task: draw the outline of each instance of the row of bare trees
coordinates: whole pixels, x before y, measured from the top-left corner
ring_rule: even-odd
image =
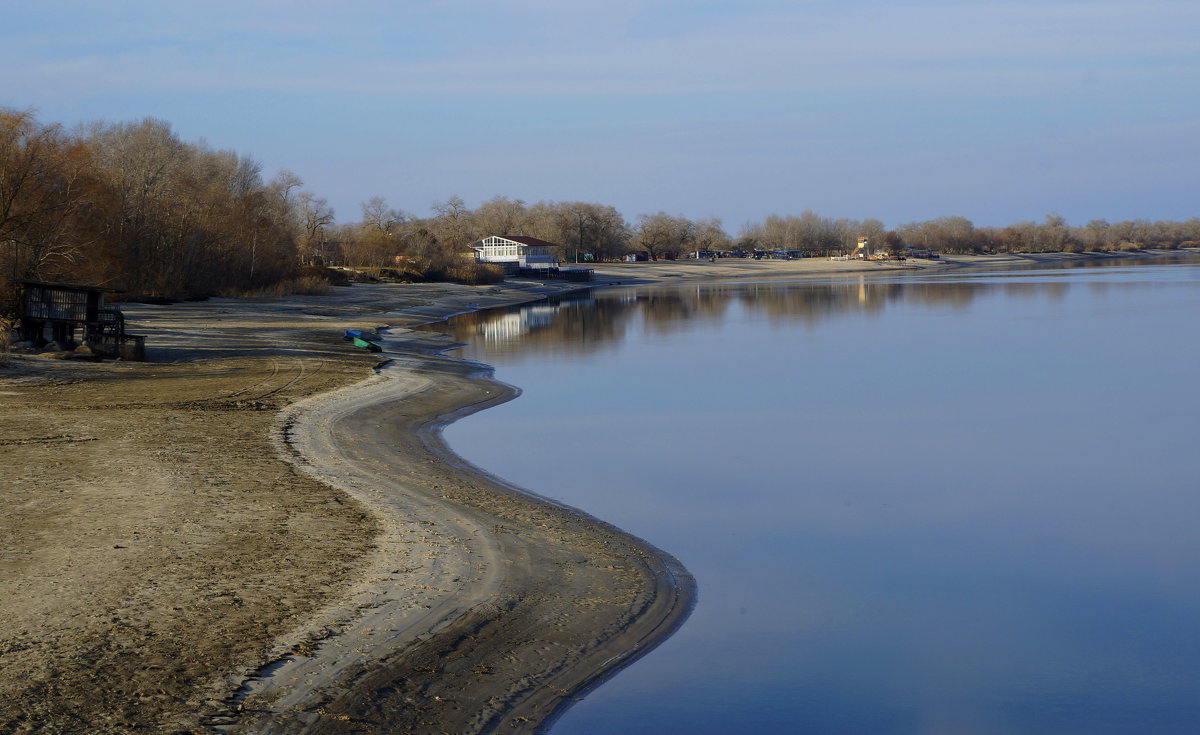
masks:
[[[262,288],[293,277],[298,267],[314,263],[400,268],[423,277],[455,277],[455,264],[463,262],[473,241],[492,234],[532,236],[559,244],[561,260],[614,260],[636,251],[660,259],[690,252],[735,249],[801,251],[812,256],[850,252],[860,237],[868,237],[876,250],[904,251],[908,246],[951,253],[1116,250],[1200,246],[1200,218],[1182,222],[1096,221],[1074,228],[1057,215],[1003,227],[977,227],[963,217],[943,217],[888,229],[878,219],[831,219],[810,211],[745,224],[734,239],[717,219],[694,220],[662,212],[638,215],[631,223],[610,205],[577,201],[528,203],[498,195],[471,210],[457,195],[433,205],[430,216],[420,217],[395,209],[379,196],[361,205],[361,221],[339,225],[327,200],[302,189],[301,179],[286,171],[267,182],[254,159],[180,140],[167,123],[153,119],[130,123],[86,125],[69,132],[57,125],[40,123],[30,112],[0,109],[0,274],[8,278],[77,281],[109,286],[142,297],[186,298]]]
[[[901,245],[894,233],[888,231],[878,219],[853,220],[824,218],[809,209],[798,216],[786,216],[770,215],[760,223],[749,223],[742,228],[737,244],[745,249],[799,251],[812,255],[829,255],[849,252],[855,248],[859,237],[866,237],[878,248],[890,247],[897,250]]]
[[[1050,214],[1041,223],[1021,222],[1001,228],[979,228],[972,233],[969,222],[960,228],[963,232],[955,239],[956,252],[974,251],[995,252],[1037,252],[1132,251],[1150,248],[1173,249],[1181,247],[1200,247],[1200,218],[1178,221],[1129,220],[1110,223],[1101,219],[1091,221],[1081,227],[1070,227],[1061,216]],[[948,244],[946,250],[953,250]]]
[[[384,199],[377,197],[362,205],[362,221],[338,227],[330,233],[330,241],[339,245],[331,260],[366,266],[390,266],[400,262],[416,263],[418,268],[466,252],[472,242],[491,235],[530,236],[560,245],[559,258],[574,263],[584,259],[599,261],[615,260],[639,250],[653,257],[674,256],[688,251],[730,248],[733,242],[717,219],[694,221],[662,212],[638,216],[636,224],[629,223],[613,206],[577,201],[528,203],[499,195],[470,210],[458,196],[433,205],[431,217],[421,218],[388,207]]]
[[[431,268],[468,252],[471,243],[489,235],[531,236],[562,246],[561,258],[574,261],[584,252],[597,259],[615,259],[629,250],[631,231],[623,217],[611,206],[581,202],[540,202],[529,206],[524,201],[498,196],[471,210],[460,197],[454,196],[432,206],[432,217],[422,218],[389,207],[384,199],[376,197],[363,204],[361,221],[334,228],[330,233],[330,240],[339,246],[329,257],[349,264],[382,267],[406,261],[414,269]]]
[[[1014,252],[1108,251],[1156,248],[1200,247],[1200,217],[1182,222],[1091,222],[1083,227],[1071,227],[1058,215],[1050,215],[1041,223],[1026,222],[1004,227],[976,227],[964,217],[944,217],[888,228],[879,219],[832,219],[807,210],[798,216],[773,216],[743,225],[736,238],[727,233],[718,218],[695,220],[663,212],[639,215],[632,224],[610,205],[580,202],[539,202],[531,205],[499,195],[471,211],[458,196],[434,205],[430,218],[420,218],[390,208],[378,197],[363,205],[363,221],[337,228],[331,238],[342,245],[342,259],[348,264],[387,266],[402,258],[424,264],[463,252],[471,242],[490,235],[528,235],[560,244],[560,259],[574,262],[584,254],[597,261],[616,259],[640,251],[655,259],[702,251],[798,251],[813,257],[853,252],[860,237],[868,238],[873,250],[902,254],[910,248],[956,254]]]
[[[93,124],[68,132],[57,125],[40,124],[29,112],[0,110],[0,272],[7,278],[87,282],[123,290],[133,297],[189,298],[223,292],[250,290],[294,276],[299,245],[307,238],[321,238],[320,228],[305,219],[316,197],[299,190],[300,180],[286,172],[266,183],[258,163],[247,157],[180,141],[167,123],[150,118],[137,123]],[[333,223],[331,210],[325,224]]]
[[[1110,223],[1105,220],[1094,220],[1081,227],[1072,227],[1058,214],[1050,214],[1040,223],[1028,221],[1002,227],[975,227],[971,221],[961,217],[945,217],[902,225],[896,232],[899,241],[907,245],[950,253],[1019,253],[1099,251],[1103,252],[1200,247],[1200,218],[1193,218],[1182,222],[1137,220]]]
[[[1061,216],[1050,214],[1041,223],[1023,222],[1003,227],[977,227],[964,217],[943,217],[905,224],[891,231],[876,219],[854,220],[825,218],[806,210],[801,216],[770,216],[760,223],[751,223],[742,228],[737,245],[772,250],[798,250],[815,255],[829,255],[852,251],[860,237],[867,237],[874,249],[903,253],[907,248],[927,249],[950,254],[1044,252],[1124,251],[1158,248],[1200,247],[1200,217],[1181,222],[1154,222],[1140,220],[1111,223],[1104,220],[1095,220],[1082,227],[1070,227]]]

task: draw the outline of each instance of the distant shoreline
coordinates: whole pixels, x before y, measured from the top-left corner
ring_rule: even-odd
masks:
[[[983,268],[1078,262],[1093,262],[1117,260],[1142,260],[1180,256],[1200,256],[1200,248],[1183,248],[1168,250],[1149,250],[1126,252],[1105,252],[978,255],[943,255],[936,259],[910,259],[903,261],[836,261],[823,258],[807,258],[792,260],[719,259],[714,263],[704,260],[689,259],[635,263],[601,263],[587,265],[595,271],[595,285],[626,285],[668,282],[679,280],[713,280],[729,278],[798,278],[910,271],[927,271],[933,273],[966,267]]]

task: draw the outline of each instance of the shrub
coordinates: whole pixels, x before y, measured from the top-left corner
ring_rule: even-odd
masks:
[[[329,284],[334,285],[348,285],[351,279],[349,273],[340,269],[330,268],[322,266],[306,266],[301,268],[297,271],[293,280],[300,280],[308,278],[323,279]]]
[[[250,289],[229,289],[222,291],[220,295],[227,298],[256,299],[281,298],[290,295],[326,295],[331,289],[330,282],[318,275],[305,275]]]
[[[280,286],[284,289],[284,294],[307,295],[325,295],[331,290],[331,281],[326,279],[321,274],[307,274],[281,282]]]
[[[474,262],[462,262],[450,266],[446,269],[445,274],[448,280],[469,285],[478,285],[498,283],[504,279],[504,273],[500,267],[490,264]]]
[[[15,321],[9,318],[0,317],[0,365],[6,365],[9,359],[9,355],[12,343],[12,331],[15,326]]]

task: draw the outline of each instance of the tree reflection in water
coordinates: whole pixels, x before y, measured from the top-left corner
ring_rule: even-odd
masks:
[[[487,363],[489,355],[499,350],[512,357],[536,358],[554,354],[589,354],[603,352],[623,340],[634,327],[648,334],[663,335],[698,329],[727,319],[734,308],[756,318],[765,317],[768,321],[812,324],[853,314],[877,315],[893,303],[910,302],[941,308],[966,309],[975,300],[1000,291],[1011,296],[1063,298],[1072,284],[1065,282],[1008,282],[960,280],[889,280],[860,277],[826,282],[764,282],[693,284],[589,290],[546,301],[509,308],[464,314],[430,328],[446,333],[465,345],[464,357]],[[509,354],[509,348],[520,341],[520,353]]]

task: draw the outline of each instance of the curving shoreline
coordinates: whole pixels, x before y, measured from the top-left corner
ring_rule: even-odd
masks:
[[[343,490],[371,510],[382,528],[368,573],[339,606],[317,615],[335,621],[330,634],[310,655],[285,654],[239,698],[240,714],[226,729],[231,732],[382,732],[430,729],[449,732],[530,731],[566,708],[578,695],[653,648],[683,622],[694,601],[694,582],[677,560],[607,524],[513,488],[455,456],[440,438],[441,427],[460,417],[513,398],[514,392],[475,374],[477,366],[426,351],[429,336],[411,334],[388,347],[397,356],[374,377],[353,386],[304,400],[289,409],[280,438],[306,474]],[[435,550],[421,567],[389,574],[406,542]],[[441,580],[433,591],[420,580]]]
[[[681,561],[650,543],[585,512],[511,484],[466,461],[451,450],[443,439],[442,430],[453,421],[517,397],[516,390],[491,380],[490,368],[485,377],[467,378],[483,382],[483,387],[500,385],[506,389],[503,396],[462,407],[427,424],[415,433],[430,451],[460,469],[483,479],[502,490],[555,509],[573,521],[585,522],[608,543],[616,542],[618,549],[627,548],[631,556],[618,553],[618,557],[639,560],[653,590],[640,612],[613,637],[589,646],[587,651],[541,693],[522,700],[514,709],[522,712],[511,719],[526,717],[533,723],[540,723],[539,732],[548,727],[584,694],[618,673],[667,639],[686,622],[697,601],[697,582]]]
[[[6,453],[0,480],[11,496],[0,522],[5,541],[0,605],[0,730],[54,731],[86,723],[89,732],[345,732],[534,730],[549,723],[578,696],[643,653],[682,623],[695,597],[694,583],[670,556],[604,523],[510,486],[457,457],[440,440],[441,427],[463,415],[509,399],[508,388],[475,374],[480,367],[435,353],[445,344],[426,334],[399,332],[393,366],[363,381],[378,360],[347,347],[338,337],[343,327],[414,326],[464,311],[529,301],[565,287],[480,288],[428,285],[354,287],[322,297],[266,302],[213,302],[127,308],[128,318],[150,336],[157,363],[60,363],[19,356],[0,378],[0,434]],[[875,264],[663,262],[597,269],[597,284],[840,275],[886,270]],[[952,259],[954,265],[982,265],[1061,258]]]
[[[657,645],[682,624],[695,602],[695,583],[677,559],[607,524],[511,485],[456,456],[441,439],[441,429],[458,418],[514,398],[513,389],[471,374],[478,367],[439,355],[426,338],[410,336],[396,345],[403,363],[390,366],[408,376],[437,374],[437,383],[373,398],[342,417],[358,427],[346,431],[343,444],[363,441],[383,405],[410,411],[398,435],[392,435],[394,465],[434,464],[433,479],[411,478],[391,491],[439,499],[453,516],[437,519],[444,527],[462,529],[462,516],[468,516],[473,544],[465,554],[486,557],[471,585],[446,592],[439,605],[455,605],[450,615],[422,615],[407,631],[424,630],[415,640],[390,642],[403,664],[378,645],[368,653],[374,662],[347,661],[335,650],[319,649],[304,665],[310,669],[375,671],[353,677],[353,683],[317,689],[300,677],[281,672],[257,696],[265,700],[307,689],[307,698],[287,700],[291,708],[319,709],[322,719],[297,728],[296,716],[267,709],[256,719],[243,719],[247,732],[343,732],[334,721],[353,722],[355,731],[384,731],[391,726],[414,731],[433,725],[448,732],[490,732],[503,725],[520,731],[539,730],[553,722],[577,697]],[[448,672],[440,663],[448,653],[486,668],[524,636],[535,642],[539,629],[528,627],[528,621],[572,615],[573,629],[552,656],[529,649],[520,654],[521,666],[448,687],[445,680],[461,681],[461,672]],[[546,562],[569,564],[587,538],[608,545],[607,568],[636,559],[643,586],[635,597],[613,580],[574,579],[546,593]],[[293,439],[289,445],[313,467],[328,466],[331,455],[359,463],[381,462],[387,451],[354,454],[320,451],[312,441]],[[571,596],[596,590],[600,583],[609,599],[625,599],[625,606],[581,619],[572,608]],[[545,516],[575,525],[573,537],[547,547]],[[666,280],[709,276],[690,264],[662,266],[656,277]],[[1012,258],[955,259],[941,267],[955,268],[1012,262]],[[366,637],[352,630],[337,633],[343,644],[364,652]],[[396,509],[355,495],[384,519]],[[821,264],[810,271],[841,273],[846,266]],[[530,517],[512,512],[512,502],[526,503]],[[301,423],[318,426],[322,420],[309,413]],[[479,635],[490,627],[505,628],[500,635]],[[401,694],[389,682],[395,678],[406,682]],[[384,608],[403,609],[404,601],[392,600]],[[345,406],[344,398],[327,397],[330,402]],[[343,487],[327,474],[321,480]],[[457,692],[457,699],[436,693]],[[499,558],[506,567],[490,567]]]

